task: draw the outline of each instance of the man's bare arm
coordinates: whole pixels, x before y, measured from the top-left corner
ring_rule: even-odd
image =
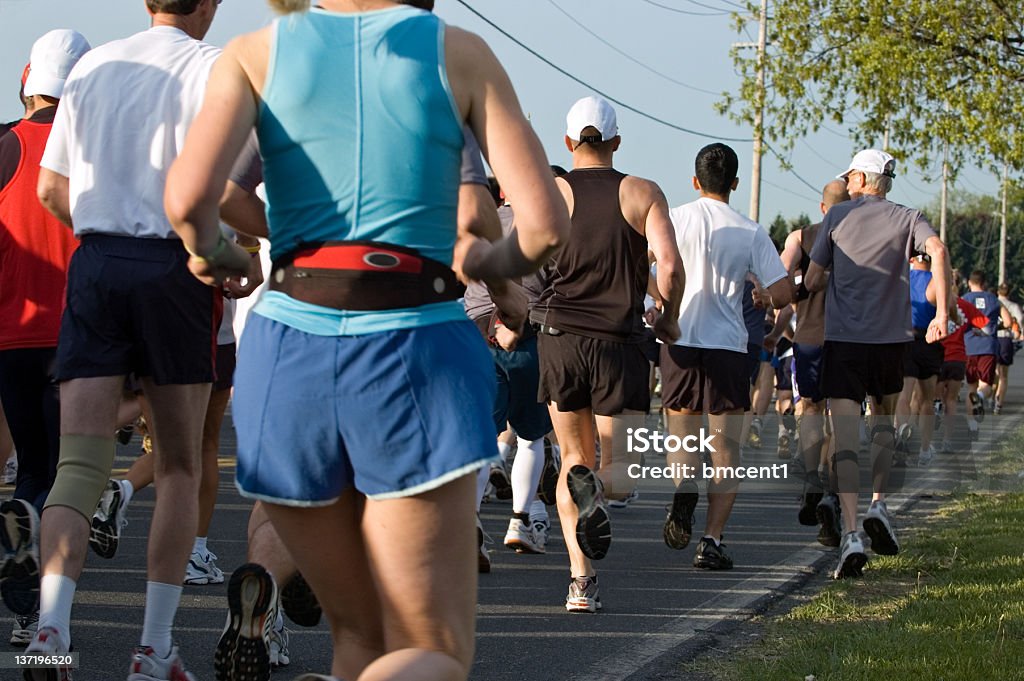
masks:
[[[43,206],[60,221],[68,227],[73,227],[69,203],[69,179],[66,177],[46,168],[40,168],[37,189],[37,196]]]

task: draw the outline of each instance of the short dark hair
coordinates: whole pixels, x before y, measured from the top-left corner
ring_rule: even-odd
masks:
[[[156,13],[184,15],[191,15],[196,9],[202,0],[146,0],[147,7],[151,12]]]
[[[733,182],[737,179],[738,165],[738,158],[734,150],[727,145],[720,143],[714,143],[704,147],[698,152],[695,163],[695,174],[703,191],[721,196],[731,192]]]
[[[561,177],[567,174],[567,171],[562,167],[558,165],[552,164],[550,168],[552,172],[555,177]]]
[[[398,0],[399,4],[405,4],[432,12],[434,8],[434,0]]]
[[[969,283],[979,286],[983,287],[987,284],[986,276],[984,272],[980,270],[974,270],[970,275],[969,279]]]

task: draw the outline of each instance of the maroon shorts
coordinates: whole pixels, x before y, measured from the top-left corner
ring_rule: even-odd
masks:
[[[996,368],[996,355],[974,355],[968,356],[966,366],[966,382],[969,384],[980,381],[990,385],[995,382]]]
[[[675,410],[685,409],[691,411],[717,414],[750,408],[749,366],[747,353],[717,349],[709,349],[663,344],[660,365],[662,381],[662,400],[665,407]]]

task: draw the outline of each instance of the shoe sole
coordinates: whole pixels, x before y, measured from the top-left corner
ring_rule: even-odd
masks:
[[[596,475],[588,467],[577,465],[570,469],[567,476],[567,484],[572,499],[578,510],[578,519],[576,525],[576,540],[583,554],[594,561],[605,558],[610,547],[612,537],[610,517],[604,505],[598,502],[598,485]]]
[[[478,573],[483,574],[488,574],[491,570],[491,562],[487,550],[484,546],[483,530],[477,526],[478,550]]]
[[[724,559],[717,554],[695,554],[693,562],[693,566],[696,568],[715,571],[718,570],[729,570],[733,568],[733,562],[730,557]]]
[[[537,498],[546,505],[550,506],[557,504],[557,486],[559,475],[559,469],[555,464],[554,455],[550,449],[551,444],[545,439],[545,463],[539,483],[537,491]]]
[[[872,517],[864,518],[863,525],[864,529],[871,540],[871,548],[874,553],[881,555],[895,555],[899,553],[899,545],[892,533],[886,528],[885,524],[881,519]]]
[[[504,541],[505,546],[512,549],[517,553],[524,554],[538,555],[547,553],[544,549],[526,540],[518,538],[506,538]]]
[[[836,580],[847,578],[858,578],[863,576],[863,569],[867,562],[867,556],[863,553],[851,553],[843,562],[839,569],[831,576]]]
[[[788,439],[778,440],[777,447],[777,457],[781,460],[787,460],[791,458],[790,445],[790,440]]]
[[[111,508],[114,509],[112,515],[99,516],[98,512],[93,516],[90,530],[89,545],[98,556],[105,559],[112,559],[115,555],[119,546],[120,526],[120,520],[118,516],[118,510],[121,506],[121,502],[123,497],[120,485],[111,481],[107,489],[113,490]]]
[[[0,570],[0,597],[8,608],[17,615],[28,615],[35,611],[38,605],[40,576],[38,559],[34,552],[34,537],[38,536],[37,517],[20,501],[13,500],[0,503],[0,544],[6,555]]]
[[[218,642],[214,658],[215,677],[217,681],[267,681],[270,677],[270,657],[269,644],[263,637],[265,620],[273,605],[273,580],[264,568],[253,563],[242,566],[232,574],[228,589],[229,616],[227,625]]]
[[[318,625],[322,616],[322,609],[313,591],[304,578],[300,573],[296,573],[285,585],[281,593],[281,606],[286,616],[296,624],[305,627],[314,627]]]
[[[574,603],[567,601],[565,606],[567,611],[571,613],[580,613],[593,614],[602,608],[600,601],[583,603],[585,602],[578,601]]]
[[[667,546],[672,549],[679,550],[685,549],[689,545],[692,535],[693,515],[700,496],[697,492],[682,492],[676,491],[674,495],[671,509],[663,527],[663,538]]]
[[[819,492],[809,492],[803,494],[803,501],[798,513],[798,523],[804,526],[814,526],[818,525],[817,508],[818,503],[824,498],[824,494]]]
[[[507,475],[501,469],[492,469],[489,476],[489,481],[494,489],[497,499],[502,500],[508,500],[512,498],[513,492],[510,480]]]
[[[833,506],[829,505],[818,505],[815,510],[817,522],[821,527],[817,537],[818,542],[824,546],[831,547],[839,547],[841,542],[841,535],[837,530],[838,524],[838,517]]]

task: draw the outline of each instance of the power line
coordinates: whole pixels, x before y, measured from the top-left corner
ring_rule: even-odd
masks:
[[[731,14],[732,10],[726,10],[708,5],[703,4],[694,0],[689,0],[692,4],[714,10],[714,12],[699,12],[684,10],[654,2],[651,0],[644,0],[647,4],[676,13],[692,16],[721,16]]]
[[[762,178],[763,183],[794,196],[814,203],[818,199],[811,197],[809,197],[799,192],[787,188]]]
[[[752,138],[738,138],[713,135],[680,126],[648,113],[610,95],[564,69],[525,44],[492,21],[468,4],[467,0],[456,0],[464,7],[495,30],[538,59],[568,78],[600,95],[609,101],[650,120],[675,130],[700,137],[716,140],[743,143],[751,142]]]
[[[763,142],[764,147],[774,155],[779,161],[784,169],[795,177],[813,192],[818,193],[819,189],[806,180],[793,169],[791,163],[785,159],[766,141]]]
[[[709,90],[692,85],[678,80],[649,66],[620,49],[584,25],[577,19],[566,11],[553,0],[547,0],[550,4],[584,31],[614,51],[645,69],[677,85],[699,92],[719,97],[722,93]]]

